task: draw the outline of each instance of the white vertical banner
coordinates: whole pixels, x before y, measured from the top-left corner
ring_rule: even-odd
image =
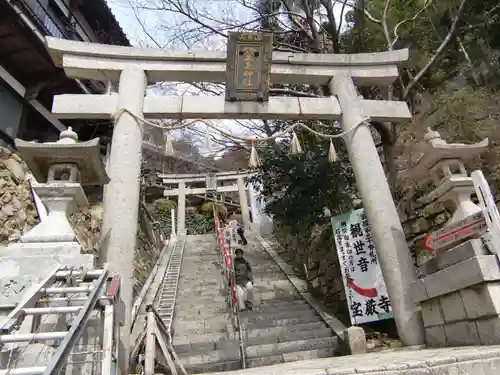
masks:
[[[352,325],[354,325],[387,319],[393,317],[392,307],[387,292],[386,287],[379,264],[368,221],[363,209],[358,209],[342,215],[331,218],[331,222],[341,270]]]
[[[492,230],[496,235],[500,235],[500,215],[490,188],[488,183],[483,174],[481,170],[476,170],[471,173],[471,176],[477,196],[479,201],[479,205],[482,210],[486,221],[491,232]]]

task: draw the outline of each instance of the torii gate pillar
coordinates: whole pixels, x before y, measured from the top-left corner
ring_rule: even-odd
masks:
[[[109,241],[107,251],[103,256],[105,262],[109,263],[111,272],[121,276],[121,297],[125,307],[125,324],[121,327],[120,338],[120,346],[123,351],[120,357],[123,362],[119,364],[122,371],[128,367],[127,362],[129,347],[134,279],[134,262],[139,205],[143,131],[142,124],[127,113],[123,113],[116,121],[114,127],[109,162],[107,169],[110,181],[104,193],[104,204],[103,233],[109,232]],[[128,110],[138,116],[142,116],[145,92],[147,83],[146,74],[141,70],[128,68],[122,71],[120,76],[118,102],[120,107]]]
[[[411,283],[416,280],[416,275],[408,246],[382,165],[379,157],[369,128],[365,125],[361,125],[355,130],[349,133],[345,137],[346,146],[355,176],[358,190],[361,196],[364,208],[371,227],[379,261],[391,301],[399,335],[402,341],[407,345],[419,345],[425,342],[422,318],[418,306],[412,299],[409,293]],[[343,131],[348,131],[365,118],[357,91],[351,77],[346,74],[339,74],[334,76],[330,82],[330,89],[338,98],[342,111],[341,124]]]
[[[186,182],[181,180],[178,184],[178,192],[179,190],[178,199],[178,203],[177,210],[178,208],[177,219],[177,230],[180,235],[186,231],[185,223],[186,211]]]
[[[238,177],[240,178],[237,178],[237,182],[239,194],[241,212],[243,224],[246,230],[251,230],[251,223],[249,210],[248,201],[247,195],[245,187],[245,183],[242,177]]]

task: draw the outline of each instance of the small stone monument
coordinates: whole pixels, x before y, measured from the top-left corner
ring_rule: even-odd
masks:
[[[85,142],[78,142],[78,135],[70,128],[60,133],[60,140],[56,142],[38,143],[15,140],[16,147],[36,180],[31,186],[47,209],[48,215],[45,219],[21,237],[21,242],[9,245],[0,255],[0,266],[5,272],[0,273],[0,304],[8,304],[15,303],[31,284],[40,281],[59,264],[93,267],[93,255],[81,254],[81,247],[67,217],[78,207],[86,207],[88,203],[82,185],[103,185],[109,182],[100,153],[98,138]]]
[[[435,256],[419,266],[424,277],[413,283],[410,290],[411,297],[421,305],[427,344],[434,347],[476,345],[489,345],[500,344],[500,266],[496,255],[491,253],[485,245],[483,236],[480,232],[476,237],[455,242],[446,247],[435,250]],[[425,202],[442,201],[451,201],[454,206],[453,215],[443,227],[451,229],[463,220],[474,215],[481,215],[481,208],[470,199],[474,191],[474,185],[465,168],[464,163],[486,151],[488,146],[488,138],[476,144],[449,144],[443,140],[438,132],[428,129],[424,138],[426,142],[423,155],[413,167],[401,172],[400,177],[422,183],[433,181],[436,188],[421,200]]]

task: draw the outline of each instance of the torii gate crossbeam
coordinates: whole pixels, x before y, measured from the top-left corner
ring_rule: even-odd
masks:
[[[177,229],[180,233],[185,230],[185,213],[186,195],[192,194],[193,195],[206,193],[206,188],[188,188],[185,184],[196,182],[206,182],[206,176],[202,174],[158,174],[158,177],[162,179],[164,184],[174,184],[178,187],[174,189],[165,189],[164,196],[178,196],[177,217]],[[230,172],[218,172],[213,174],[217,182],[224,181],[231,181],[236,180],[236,183],[228,186],[217,186],[217,192],[238,192],[243,223],[246,228],[251,228],[251,223],[248,203],[247,190],[245,186],[244,179],[251,176],[253,173],[245,172],[228,171]],[[252,212],[254,218],[257,212]],[[254,207],[254,201],[251,206]]]

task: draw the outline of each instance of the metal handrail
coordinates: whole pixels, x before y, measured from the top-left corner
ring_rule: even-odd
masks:
[[[238,306],[235,300],[235,288],[236,284],[235,280],[234,261],[234,257],[231,249],[229,249],[230,261],[230,269],[227,268],[226,257],[226,251],[225,247],[226,241],[222,233],[222,241],[220,241],[220,237],[222,228],[217,225],[218,219],[214,214],[214,224],[217,236],[218,244],[220,248],[219,257],[224,276],[224,281],[227,285],[227,289],[229,293],[229,303],[235,318],[232,322],[235,330],[238,334],[241,364],[242,369],[246,369],[246,353],[243,336],[242,332]]]
[[[235,328],[238,333],[239,344],[240,352],[241,365],[242,369],[246,369],[246,351],[244,343],[243,333],[242,332],[238,306],[234,304],[233,295],[231,299],[233,303],[233,313],[235,314],[236,322],[236,326]],[[231,250],[231,271],[230,276],[231,274],[232,293],[236,293],[235,288],[236,284],[235,280],[234,261],[234,256]]]

